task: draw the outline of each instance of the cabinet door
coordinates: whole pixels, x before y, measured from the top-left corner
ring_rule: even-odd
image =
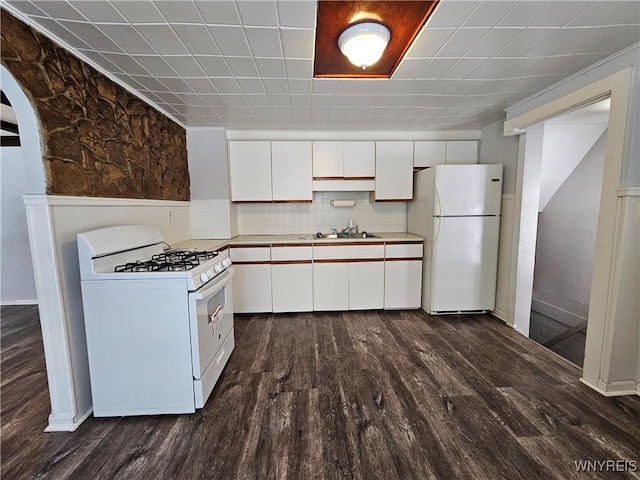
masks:
[[[335,310],[344,311],[349,310],[349,263],[343,262],[331,262],[327,263],[313,263],[313,309],[316,311],[324,311]]]
[[[375,201],[393,200],[408,201],[412,199],[413,179],[413,142],[376,142],[376,164],[375,187]]]
[[[297,264],[278,264],[272,265],[272,280],[273,312],[304,312],[313,310],[313,267],[311,263],[299,263]]]
[[[392,260],[385,261],[384,309],[392,309],[419,308],[421,304],[422,280],[422,260]]]
[[[447,142],[443,141],[416,141],[414,145],[414,168],[423,168],[445,164]]]
[[[312,201],[312,150],[310,141],[279,141],[271,143],[271,163],[272,167],[271,176],[274,201]]]
[[[314,141],[312,146],[313,156],[313,178],[341,178],[344,176],[343,161],[343,143],[334,141]]]
[[[476,141],[446,141],[446,164],[476,164],[478,156],[478,145]]]
[[[375,142],[371,141],[349,141],[344,143],[343,147],[344,165],[344,178],[375,178]]]
[[[272,201],[271,171],[271,158],[270,141],[230,141],[229,146],[229,153],[231,188],[231,201]]]
[[[272,311],[272,295],[271,264],[234,264],[235,273],[232,280],[234,313],[259,313]]]
[[[373,261],[371,262],[353,262],[349,264],[349,310],[382,309],[384,296],[384,261]]]

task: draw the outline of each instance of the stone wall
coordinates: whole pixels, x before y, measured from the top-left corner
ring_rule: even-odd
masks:
[[[48,194],[176,200],[189,200],[189,178],[187,158],[186,133],[184,129],[71,54],[2,9],[1,16],[1,61],[21,85],[39,117]]]

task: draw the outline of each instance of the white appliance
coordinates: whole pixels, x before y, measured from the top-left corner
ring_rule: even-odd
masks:
[[[408,232],[424,237],[423,282],[422,307],[427,313],[436,314],[489,311],[495,309],[495,300],[502,186],[502,164],[489,165],[440,165],[417,172],[414,179],[414,197],[408,208]]]
[[[216,241],[189,241],[165,250],[161,233],[153,226],[127,225],[100,229],[78,234],[77,239],[84,314],[94,416],[115,416],[190,413],[204,406],[234,348],[232,295],[231,280],[233,272],[227,249],[217,251],[206,248]]]

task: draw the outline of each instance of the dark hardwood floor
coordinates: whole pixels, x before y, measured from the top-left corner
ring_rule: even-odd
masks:
[[[278,478],[301,479],[533,479],[640,478],[640,410],[640,397],[604,398],[578,382],[581,370],[489,316],[430,317],[421,312],[364,312],[236,316],[236,349],[207,405],[196,414],[102,419],[90,418],[74,433],[43,433],[50,409],[37,311],[36,307],[3,307],[2,311],[1,350],[1,466],[3,479],[265,479]],[[621,461],[627,472],[576,472],[575,460]]]

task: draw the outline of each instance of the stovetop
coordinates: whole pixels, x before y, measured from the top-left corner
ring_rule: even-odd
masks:
[[[168,250],[163,253],[154,255],[148,260],[142,261],[130,262],[116,266],[114,272],[164,272],[187,271],[197,267],[203,261],[214,259],[219,253],[213,250],[196,251],[188,250]]]

